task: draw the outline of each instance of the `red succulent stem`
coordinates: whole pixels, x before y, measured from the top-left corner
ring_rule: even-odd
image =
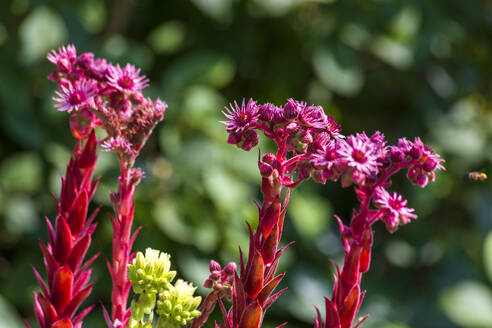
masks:
[[[126,328],[130,315],[130,309],[126,306],[131,284],[127,277],[127,265],[131,259],[131,247],[138,231],[132,236],[131,232],[134,218],[134,204],[133,202],[135,193],[136,183],[131,175],[132,169],[123,163],[120,165],[121,171],[121,175],[119,179],[119,188],[113,200],[115,213],[115,219],[112,219],[113,227],[113,240],[112,263],[110,267],[110,271],[112,276],[112,316],[113,322],[120,321]]]
[[[97,141],[93,131],[86,140],[77,140],[74,150],[74,156],[70,161],[67,167],[66,173],[62,180],[60,199],[55,201],[57,214],[54,227],[48,218],[46,218],[50,240],[47,244],[40,241],[41,248],[44,256],[44,260],[47,276],[46,282],[37,270],[33,267],[34,274],[41,287],[41,293],[34,293],[34,305],[35,313],[41,328],[62,328],[81,327],[83,319],[94,306],[90,306],[82,311],[77,312],[78,308],[91,292],[93,284],[89,284],[91,273],[90,265],[99,254],[84,262],[84,258],[90,244],[92,235],[96,227],[93,221],[98,211],[94,211],[88,218],[88,207],[99,180],[93,181],[93,174],[97,159],[96,147]]]

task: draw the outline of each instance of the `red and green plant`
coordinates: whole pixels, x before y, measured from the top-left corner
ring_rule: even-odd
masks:
[[[96,225],[93,221],[97,210],[87,219],[89,203],[98,184],[93,178],[98,146],[104,151],[114,151],[119,161],[120,173],[118,190],[109,195],[114,209],[112,258],[106,261],[112,280],[111,314],[103,310],[108,327],[153,327],[155,312],[159,317],[155,325],[160,328],[190,325],[194,328],[203,327],[218,303],[223,319],[215,328],[259,328],[267,311],[286,289],[275,291],[286,273],[277,273],[278,260],[291,244],[282,242],[282,233],[291,191],[311,177],[316,183],[339,182],[343,188],[353,186],[359,204],[347,225],[336,215],[345,256],[341,269],[336,265],[332,298],[325,298],[325,319],[317,308],[314,320],[314,328],[343,328],[358,327],[368,316],[356,320],[365,292],[361,290],[362,275],[370,269],[373,232],[372,225],[382,220],[390,234],[417,217],[401,195],[388,191],[393,175],[404,168],[412,184],[424,187],[435,179],[435,171],[444,169],[443,160],[417,137],[413,142],[402,137],[394,147],[388,145],[383,134],[377,131],[369,137],[365,132],[343,137],[340,125],[320,107],[289,99],[282,108],[269,103],[259,104],[253,100],[232,105],[223,112],[227,120],[223,122],[229,135],[227,142],[247,151],[258,145],[259,132],[274,142],[277,151],[258,156],[263,202],[258,204],[258,224],[255,230],[249,225],[249,249],[246,255],[239,249],[239,268],[233,261],[223,268],[213,259],[210,263],[210,275],[203,285],[212,290],[198,308],[201,298],[192,296],[196,288],[180,279],[172,283],[177,272],[171,271],[170,255],[147,249],[145,256],[131,251],[139,230],[133,231],[135,191],[144,174],[135,165],[135,160],[155,127],[163,118],[167,105],[159,99],[154,101],[143,96],[142,91],[150,81],[131,64],[121,67],[96,58],[90,52],[78,55],[74,46],[66,46],[49,54],[48,59],[57,66],[48,78],[58,84],[55,107],[70,114],[70,126],[76,141],[73,157],[62,180],[60,200],[56,200],[57,216],[54,224],[47,220],[50,242],[41,245],[46,267],[46,280],[34,269],[35,275],[41,287],[41,293],[35,293],[35,313],[42,328],[80,327],[91,306],[77,313],[78,308],[92,290],[90,265],[98,255],[83,263]],[[99,126],[106,134],[98,140],[94,130]],[[128,307],[128,297],[132,286],[136,297]],[[231,302],[228,307],[223,298]]]

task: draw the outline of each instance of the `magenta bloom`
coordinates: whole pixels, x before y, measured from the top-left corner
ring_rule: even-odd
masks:
[[[326,168],[331,169],[336,162],[339,157],[338,149],[337,144],[335,140],[332,139],[327,141],[323,148],[317,151],[317,153],[313,154],[311,162],[315,168]]]
[[[108,70],[106,76],[109,85],[113,87],[122,92],[130,93],[139,92],[143,89],[148,86],[149,80],[145,75],[140,76],[140,69],[136,69],[134,65],[128,64],[122,69],[119,64],[115,66],[109,65]]]
[[[367,175],[373,174],[377,174],[379,164],[377,161],[378,156],[376,147],[364,133],[360,134],[350,135],[345,142],[344,140],[339,141],[340,146],[339,153],[341,160],[345,162],[347,166],[351,167],[360,172]]]
[[[53,101],[54,100],[58,102],[55,106],[59,111],[66,111],[70,113],[74,110],[77,111],[82,108],[86,106],[94,106],[93,98],[97,92],[95,83],[91,81],[83,81],[78,85],[74,87],[71,83],[67,86],[61,85],[62,92],[56,90],[55,92],[58,97],[53,97]]]
[[[102,150],[107,152],[115,150],[116,151],[121,151],[125,153],[131,153],[131,150],[132,144],[122,136],[119,136],[115,137],[111,137],[107,140],[105,141],[101,144],[101,148]]]
[[[72,64],[76,61],[77,57],[77,53],[76,49],[74,45],[67,45],[66,47],[64,46],[58,49],[58,54],[54,49],[47,55],[47,59],[58,67],[61,71],[68,71],[72,68]]]
[[[327,118],[322,107],[320,106],[308,106],[304,107],[300,113],[300,118],[303,123],[308,127],[316,128],[321,129],[327,129]]]
[[[221,121],[220,123],[225,124],[228,132],[242,132],[254,125],[260,116],[258,107],[255,101],[251,97],[247,104],[245,104],[245,100],[243,99],[241,107],[234,101],[234,108],[232,104],[230,104],[230,108],[226,107],[226,111],[221,112],[231,121]]]
[[[379,186],[375,188],[374,201],[375,206],[380,208],[383,214],[382,219],[385,223],[388,231],[393,232],[397,230],[399,225],[403,225],[409,223],[412,219],[416,219],[417,215],[413,213],[414,209],[406,207],[408,201],[400,195],[395,192],[391,193],[391,194],[382,187]]]

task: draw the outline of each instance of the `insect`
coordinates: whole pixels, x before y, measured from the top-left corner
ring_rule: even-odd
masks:
[[[481,171],[473,171],[468,173],[468,178],[473,181],[480,181],[482,182],[486,180],[487,179],[487,175],[485,172]]]

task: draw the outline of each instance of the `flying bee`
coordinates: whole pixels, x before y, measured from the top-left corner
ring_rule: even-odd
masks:
[[[482,182],[486,180],[487,179],[487,175],[485,172],[481,171],[473,171],[468,173],[468,178],[473,181],[480,181]]]

